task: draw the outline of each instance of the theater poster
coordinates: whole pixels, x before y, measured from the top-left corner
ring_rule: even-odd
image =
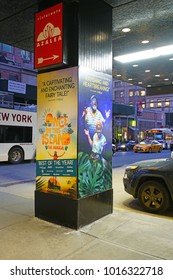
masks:
[[[83,68],[79,68],[79,115],[78,119],[79,123],[78,142],[78,193],[79,197],[84,197],[105,191],[112,188],[112,76],[106,74]]]
[[[37,99],[38,103],[37,118],[37,142],[36,165],[36,190],[38,191],[51,192],[61,194],[73,198],[77,198],[77,112],[78,100],[77,96],[78,90],[77,82],[78,68],[76,67],[39,74],[38,75],[38,90]]]

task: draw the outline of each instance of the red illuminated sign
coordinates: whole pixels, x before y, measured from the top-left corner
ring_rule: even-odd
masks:
[[[62,3],[60,3],[56,5],[37,13],[36,12],[35,23],[35,68],[40,68],[50,66],[56,64],[62,63],[63,61],[63,51],[62,40],[63,24],[63,20],[62,11],[63,7]]]

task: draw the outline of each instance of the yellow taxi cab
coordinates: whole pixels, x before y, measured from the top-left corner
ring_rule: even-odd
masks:
[[[163,145],[157,141],[156,140],[150,141],[144,140],[134,146],[133,149],[134,152],[148,152],[146,153],[155,152],[161,152],[163,149]]]

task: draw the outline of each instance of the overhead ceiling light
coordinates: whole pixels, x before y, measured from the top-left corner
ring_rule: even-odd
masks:
[[[151,85],[147,85],[147,87],[151,87]]]
[[[141,80],[140,82],[139,80],[138,84],[142,84]]]
[[[122,63],[124,63],[136,61],[143,60],[156,57],[160,57],[158,56],[173,54],[173,45],[170,45],[166,46],[153,49],[151,49],[139,52],[132,53],[115,57],[113,58],[116,60]]]
[[[149,42],[149,40],[144,40],[140,43],[144,44],[148,44]]]
[[[146,69],[145,72],[147,73],[151,71],[152,70]]]
[[[134,79],[130,78],[127,80],[131,81]]]
[[[138,66],[137,64],[135,64],[131,66],[135,67],[139,67]]]
[[[155,77],[160,77],[160,74],[156,74]]]
[[[163,79],[166,81],[169,81],[169,79],[167,78]]]
[[[122,32],[126,32],[125,33],[132,31],[131,30],[130,28],[124,28],[123,27]]]
[[[118,74],[115,76],[120,77],[121,77],[121,74]]]
[[[171,61],[173,60],[173,58],[168,59]]]

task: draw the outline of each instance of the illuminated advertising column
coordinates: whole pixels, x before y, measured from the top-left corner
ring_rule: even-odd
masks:
[[[62,3],[58,4],[42,11],[37,13],[35,20],[36,24],[35,31],[35,67],[38,71],[37,104],[36,163],[35,216],[42,219],[69,227],[77,229],[111,213],[113,209],[112,205],[113,201],[112,180],[112,106],[111,102],[112,98],[111,94],[112,90],[112,77],[110,75],[79,66],[76,57],[80,54],[77,48],[79,35],[74,33],[78,31],[78,22],[73,20],[72,7],[76,13],[76,19],[80,9],[76,4],[68,7]],[[82,4],[87,4],[83,0]]]

